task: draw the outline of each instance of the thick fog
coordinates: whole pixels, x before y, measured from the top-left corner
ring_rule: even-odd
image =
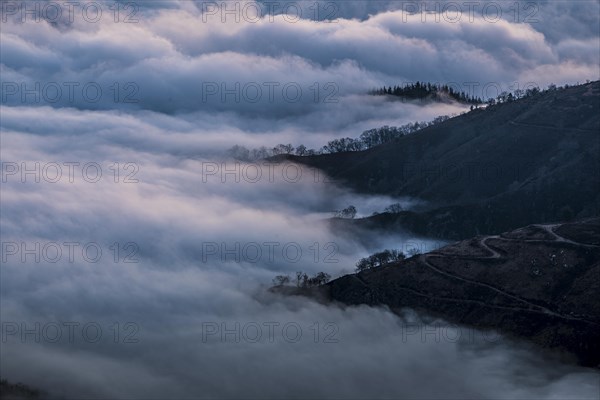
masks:
[[[503,18],[493,23],[476,14],[457,23],[421,21],[422,15],[406,12],[394,2],[321,2],[319,12],[335,11],[335,22],[304,16],[298,20],[277,10],[252,21],[231,17],[223,22],[216,3],[179,1],[135,2],[135,22],[123,23],[131,10],[123,7],[117,23],[109,3],[101,3],[104,14],[94,23],[75,9],[73,21],[53,18],[49,9],[39,20],[3,3],[1,39],[1,197],[2,253],[1,271],[2,378],[25,383],[59,398],[308,398],[541,399],[598,398],[598,373],[573,366],[491,332],[481,332],[406,312],[400,317],[383,308],[327,306],[301,297],[284,297],[267,292],[274,276],[324,272],[336,277],[353,272],[357,259],[386,248],[428,251],[446,243],[401,232],[394,235],[370,234],[368,242],[332,231],[327,222],[334,212],[353,204],[362,218],[399,201],[406,210],[424,204],[420,199],[361,195],[335,184],[321,172],[293,164],[243,163],[227,158],[226,150],[237,143],[252,148],[287,143],[317,148],[336,137],[358,137],[364,130],[457,114],[467,107],[454,103],[431,104],[396,102],[367,94],[373,88],[410,81],[457,82],[465,91],[472,82],[497,84],[504,90],[534,82],[540,86],[598,79],[597,2],[537,2],[536,24]],[[293,3],[308,14],[310,3]],[[241,8],[253,2],[229,2]]]
[[[2,193],[3,259],[2,273],[3,377],[49,390],[52,394],[69,398],[236,398],[289,396],[299,398],[526,398],[593,398],[598,376],[585,370],[562,366],[556,360],[546,361],[522,345],[514,345],[492,332],[483,333],[437,321],[422,321],[409,312],[403,319],[382,308],[325,306],[302,298],[283,298],[264,291],[274,275],[324,271],[336,276],[350,271],[356,259],[372,251],[333,235],[321,221],[328,211],[353,201],[358,207],[388,203],[386,198],[363,199],[320,179],[315,182],[313,171],[304,170],[301,181],[280,165],[261,181],[249,182],[257,176],[214,173],[215,161],[142,152],[119,145],[96,144],[93,132],[76,137],[54,133],[42,151],[37,134],[4,130],[3,141],[20,144],[4,149],[3,158],[40,161],[40,183],[35,183],[35,174],[6,175]],[[399,235],[379,238],[381,249],[391,243],[404,251],[413,246],[434,247],[436,241]],[[72,175],[64,165],[59,180],[54,162],[79,162],[89,159],[94,167],[72,166]],[[127,160],[137,160],[135,167],[125,168]],[[115,162],[121,171],[115,183]],[[62,129],[68,130],[72,122],[64,122]],[[96,183],[98,169],[104,173]]]

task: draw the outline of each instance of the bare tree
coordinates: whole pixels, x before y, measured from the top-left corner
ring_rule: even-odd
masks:
[[[244,161],[250,161],[250,150],[249,150],[243,146],[237,145],[235,145],[229,149],[228,152],[231,157],[237,160]]]
[[[392,263],[404,260],[406,256],[405,257],[404,253],[398,250],[390,250],[386,249],[384,250],[373,254],[367,257],[360,259],[356,264],[356,271],[361,272],[372,268],[384,266]]]
[[[277,275],[273,280],[273,285],[276,286],[283,286],[289,284],[291,280],[291,277],[288,275]]]
[[[403,211],[403,208],[401,204],[399,203],[394,203],[384,209],[385,212],[390,213],[399,213]]]
[[[306,155],[307,149],[303,144],[300,144],[296,149],[296,155],[301,156],[302,156]]]
[[[351,205],[350,206],[340,211],[335,211],[335,216],[339,218],[343,218],[354,219],[357,213],[357,208]]]
[[[307,274],[301,271],[297,271],[296,274],[296,283],[297,287],[305,286],[308,279],[308,278]]]

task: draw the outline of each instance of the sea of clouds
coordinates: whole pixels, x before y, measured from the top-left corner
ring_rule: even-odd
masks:
[[[449,12],[436,20],[409,7],[444,7],[449,2],[318,2],[291,2],[303,16],[290,16],[267,2],[226,2],[233,14],[223,14],[223,3],[192,1],[147,1],[141,2],[96,2],[103,14],[94,14],[94,7],[73,6],[72,21],[63,2],[61,19],[43,2],[3,2],[0,57],[2,92],[0,105],[2,265],[0,271],[2,339],[1,376],[68,398],[472,398],[596,398],[599,376],[497,336],[411,314],[398,316],[382,308],[328,306],[300,298],[283,298],[266,291],[274,275],[324,271],[335,277],[352,272],[357,259],[384,248],[431,250],[445,242],[399,232],[365,241],[334,234],[325,219],[352,203],[363,217],[398,201],[410,209],[420,200],[359,195],[333,183],[317,171],[293,165],[236,162],[223,155],[233,144],[255,147],[291,143],[317,148],[336,137],[358,137],[363,130],[464,112],[466,106],[453,103],[429,105],[392,101],[366,94],[376,87],[420,80],[458,84],[464,91],[471,87],[508,90],[517,86],[573,83],[599,79],[598,2],[556,2],[518,3],[519,18],[504,4],[504,17],[494,21],[491,11],[451,23]],[[258,19],[234,13],[261,9]]]

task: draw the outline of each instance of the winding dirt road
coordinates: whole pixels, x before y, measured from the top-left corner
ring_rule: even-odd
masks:
[[[513,300],[520,302],[528,306],[526,308],[503,306],[498,306],[486,303],[482,303],[488,307],[540,313],[563,319],[579,321],[598,325],[597,323],[583,318],[558,313],[540,305],[531,302],[523,298],[494,286],[486,283],[470,279],[441,270],[431,263],[429,259],[436,258],[447,258],[443,253],[430,253],[422,256],[422,260],[425,266],[438,274],[470,284],[486,288]],[[587,247],[600,247],[600,246],[579,243],[563,237],[554,232],[554,228],[560,225],[533,225],[532,226],[543,229],[554,237],[554,240],[524,240],[504,238],[498,235],[486,236],[479,239],[478,244],[492,255],[488,257],[464,257],[470,259],[477,259],[481,260],[492,259],[499,259],[504,258],[500,253],[489,246],[486,242],[490,239],[495,239],[507,241],[530,242],[543,242],[547,243],[558,242],[567,243],[573,245]],[[480,302],[476,300],[468,300],[466,299],[462,302]],[[457,301],[460,299],[451,299]]]

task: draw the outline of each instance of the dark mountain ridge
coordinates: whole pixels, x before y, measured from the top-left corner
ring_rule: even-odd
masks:
[[[543,92],[537,95],[476,110],[401,138],[397,142],[382,145],[363,151],[298,157],[287,155],[278,158],[321,169],[335,181],[362,193],[415,197],[427,201],[429,207],[416,213],[389,214],[372,218],[362,224],[386,228],[398,223],[425,235],[451,239],[461,239],[480,234],[497,233],[528,224],[588,217],[600,215],[600,85],[599,81],[587,84]]]
[[[600,218],[573,223],[546,225],[532,225],[498,235],[476,237],[447,246],[435,251],[384,266],[341,277],[315,289],[278,288],[284,293],[314,296],[324,301],[353,305],[387,306],[394,311],[413,309],[428,315],[442,318],[449,322],[477,328],[497,330],[508,338],[524,339],[541,347],[573,356],[583,366],[600,367],[600,240]]]
[[[389,212],[360,219],[333,218],[329,221],[335,231],[368,240],[368,230],[395,232],[408,230],[429,237],[463,240],[431,252],[336,279],[317,288],[308,289],[285,287],[274,289],[285,293],[315,296],[321,300],[349,305],[387,306],[394,311],[413,309],[449,322],[484,330],[496,330],[509,338],[523,339],[544,348],[570,355],[582,366],[600,367],[600,203],[600,81],[555,90],[473,111],[386,144],[363,151],[303,157],[285,156],[279,158],[323,170],[335,181],[362,193],[412,197],[427,201],[426,205],[412,211]]]

